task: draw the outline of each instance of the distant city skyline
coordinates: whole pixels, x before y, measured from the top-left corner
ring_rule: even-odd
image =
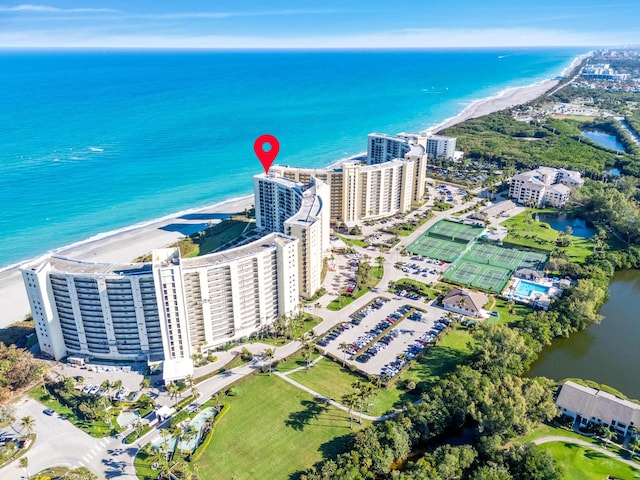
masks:
[[[403,0],[399,2],[352,1],[348,2],[332,0],[303,2],[250,0],[241,2],[222,1],[208,2],[189,0],[178,2],[164,0],[138,2],[106,1],[52,1],[36,4],[5,2],[0,3],[0,47],[10,47],[215,48],[423,48],[458,47],[581,46],[595,47],[640,45],[640,4],[631,1],[565,0],[558,2],[550,0],[501,2],[476,0],[460,0],[456,2],[426,2],[418,0]]]

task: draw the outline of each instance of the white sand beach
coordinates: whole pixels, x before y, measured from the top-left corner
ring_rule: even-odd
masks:
[[[226,215],[241,212],[253,205],[253,195],[248,195],[198,209],[194,209],[139,226],[135,226],[97,239],[88,241],[55,251],[56,255],[89,261],[113,263],[128,262],[155,249],[164,247],[182,238],[188,233],[198,229],[197,226],[211,221],[215,222]],[[0,273],[0,328],[22,319],[30,310],[21,274],[16,267]]]

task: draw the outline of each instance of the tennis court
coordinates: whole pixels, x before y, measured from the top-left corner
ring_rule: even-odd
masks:
[[[448,262],[452,262],[466,249],[469,242],[475,238],[482,232],[482,228],[463,224],[446,220],[441,220],[428,229],[424,234],[407,247],[407,251],[411,253]]]
[[[432,226],[425,234],[434,237],[465,244],[474,239],[483,231],[483,228],[445,220],[441,220]]]
[[[503,290],[512,273],[510,269],[500,267],[486,264],[482,264],[463,258],[459,259],[448,269],[443,278],[452,282],[475,287],[480,289],[498,293]]]
[[[466,247],[466,245],[437,238],[423,235],[406,248],[411,253],[447,262],[453,262],[462,252]]]
[[[540,253],[527,251],[495,245],[483,243],[475,243],[464,255],[465,258],[474,262],[491,265],[513,270],[523,267],[539,270],[543,268],[547,260],[547,255]]]

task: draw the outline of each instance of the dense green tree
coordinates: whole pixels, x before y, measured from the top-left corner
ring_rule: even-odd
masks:
[[[482,372],[486,373],[492,378],[502,377],[505,373],[518,374],[523,373],[528,364],[534,357],[534,352],[525,342],[522,336],[505,325],[497,324],[484,324],[474,332],[474,342],[470,346],[472,351],[470,357],[472,366]]]

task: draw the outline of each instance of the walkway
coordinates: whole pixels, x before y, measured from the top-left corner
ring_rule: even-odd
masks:
[[[298,388],[314,396],[315,397],[325,401],[330,404],[344,411],[349,412],[349,408],[346,407],[332,399],[328,398],[288,377],[289,374],[306,369],[307,367],[303,366],[284,373],[274,371],[274,374]],[[358,418],[365,419],[371,421],[381,421],[393,417],[402,412],[402,410],[400,410],[381,416],[375,416],[359,413]],[[321,356],[312,362],[312,366],[319,361],[325,357]]]
[[[627,464],[637,469],[640,468],[640,466],[637,462],[623,458],[623,457],[606,449],[595,445],[585,440],[562,436],[547,436],[535,440],[531,443],[538,445],[551,442],[561,442],[570,443],[586,447]]]

